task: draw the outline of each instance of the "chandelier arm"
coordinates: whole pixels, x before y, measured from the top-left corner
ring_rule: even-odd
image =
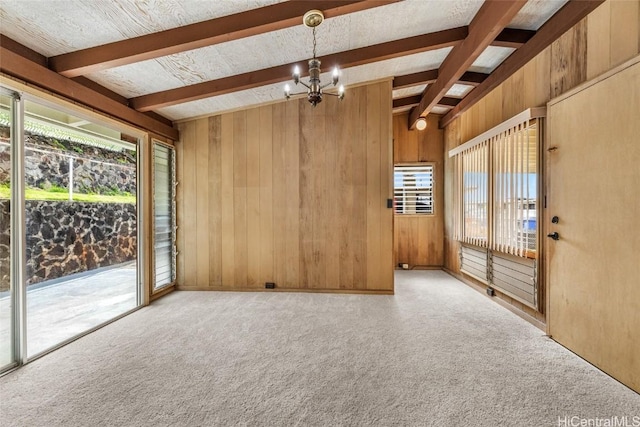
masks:
[[[300,84],[307,88],[308,89],[310,89],[310,85],[309,85],[304,82],[300,80],[299,82],[298,80],[298,84]]]
[[[331,82],[325,84],[321,86],[320,85],[320,89],[324,89],[329,86],[334,85],[334,86],[336,85]]]
[[[299,92],[297,93],[290,93],[289,96],[292,97],[303,95],[307,95],[307,92]]]

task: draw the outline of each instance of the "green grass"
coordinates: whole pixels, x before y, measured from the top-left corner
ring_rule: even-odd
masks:
[[[73,201],[81,202],[124,203],[135,204],[137,198],[133,195],[109,195],[91,194],[73,193]],[[25,191],[25,200],[43,200],[64,201],[68,201],[68,193],[55,190],[53,191],[49,191],[37,188],[27,188]],[[10,191],[9,186],[5,184],[6,185],[0,185],[0,199],[6,199],[10,198]]]

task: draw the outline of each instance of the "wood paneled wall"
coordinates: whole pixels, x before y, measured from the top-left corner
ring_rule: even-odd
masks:
[[[386,81],[349,89],[343,102],[329,96],[314,109],[304,98],[187,122],[179,124],[181,139],[176,145],[178,164],[178,284],[180,289],[244,290],[264,289],[265,282],[276,282],[276,290],[302,290],[393,293],[392,210],[387,208],[387,199],[392,197],[391,81]]]
[[[394,164],[422,162],[433,162],[435,169],[434,181],[435,191],[435,215],[394,215],[394,265],[401,263],[406,263],[413,267],[439,267],[443,266],[444,200],[444,165],[443,161],[444,133],[438,126],[439,116],[431,115],[427,117],[428,124],[426,129],[422,131],[408,129],[408,112],[393,116]]]
[[[459,245],[453,237],[452,211],[456,208],[453,198],[454,172],[454,159],[449,159],[446,153],[451,149],[491,128],[525,109],[544,105],[551,99],[613,68],[640,53],[640,1],[611,0],[604,3],[496,89],[445,128],[445,249],[444,262],[445,268],[456,274],[460,273],[458,253]],[[504,295],[498,294],[502,300],[524,314],[544,323],[545,313],[537,312]]]

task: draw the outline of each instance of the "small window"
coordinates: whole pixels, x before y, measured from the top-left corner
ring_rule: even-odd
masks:
[[[434,215],[434,191],[433,164],[429,163],[420,163],[422,164],[401,165],[395,165],[394,170],[394,210],[395,214],[415,214]]]
[[[157,290],[174,282],[176,269],[175,226],[175,152],[173,148],[154,141],[153,148],[154,170],[154,236],[155,270],[154,290]]]

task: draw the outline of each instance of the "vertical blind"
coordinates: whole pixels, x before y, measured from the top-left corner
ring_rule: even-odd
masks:
[[[492,141],[493,163],[493,236],[491,244],[491,249],[522,257],[526,256],[528,251],[536,251],[537,206],[538,133],[537,120],[533,119],[524,122],[495,136]]]
[[[462,165],[462,241],[471,244],[483,247],[487,247],[489,235],[488,225],[489,201],[488,183],[489,179],[489,170],[488,157],[489,143],[485,141],[463,152],[461,157]]]
[[[154,165],[154,222],[155,276],[154,287],[157,289],[172,283],[175,279],[175,223],[174,170],[174,150],[162,144],[154,143],[153,149]]]
[[[455,157],[457,182],[454,194],[457,205],[457,214],[454,235],[461,242],[521,257],[536,258],[538,228],[539,152],[541,143],[544,108],[534,108],[524,112],[450,151],[448,156]]]

